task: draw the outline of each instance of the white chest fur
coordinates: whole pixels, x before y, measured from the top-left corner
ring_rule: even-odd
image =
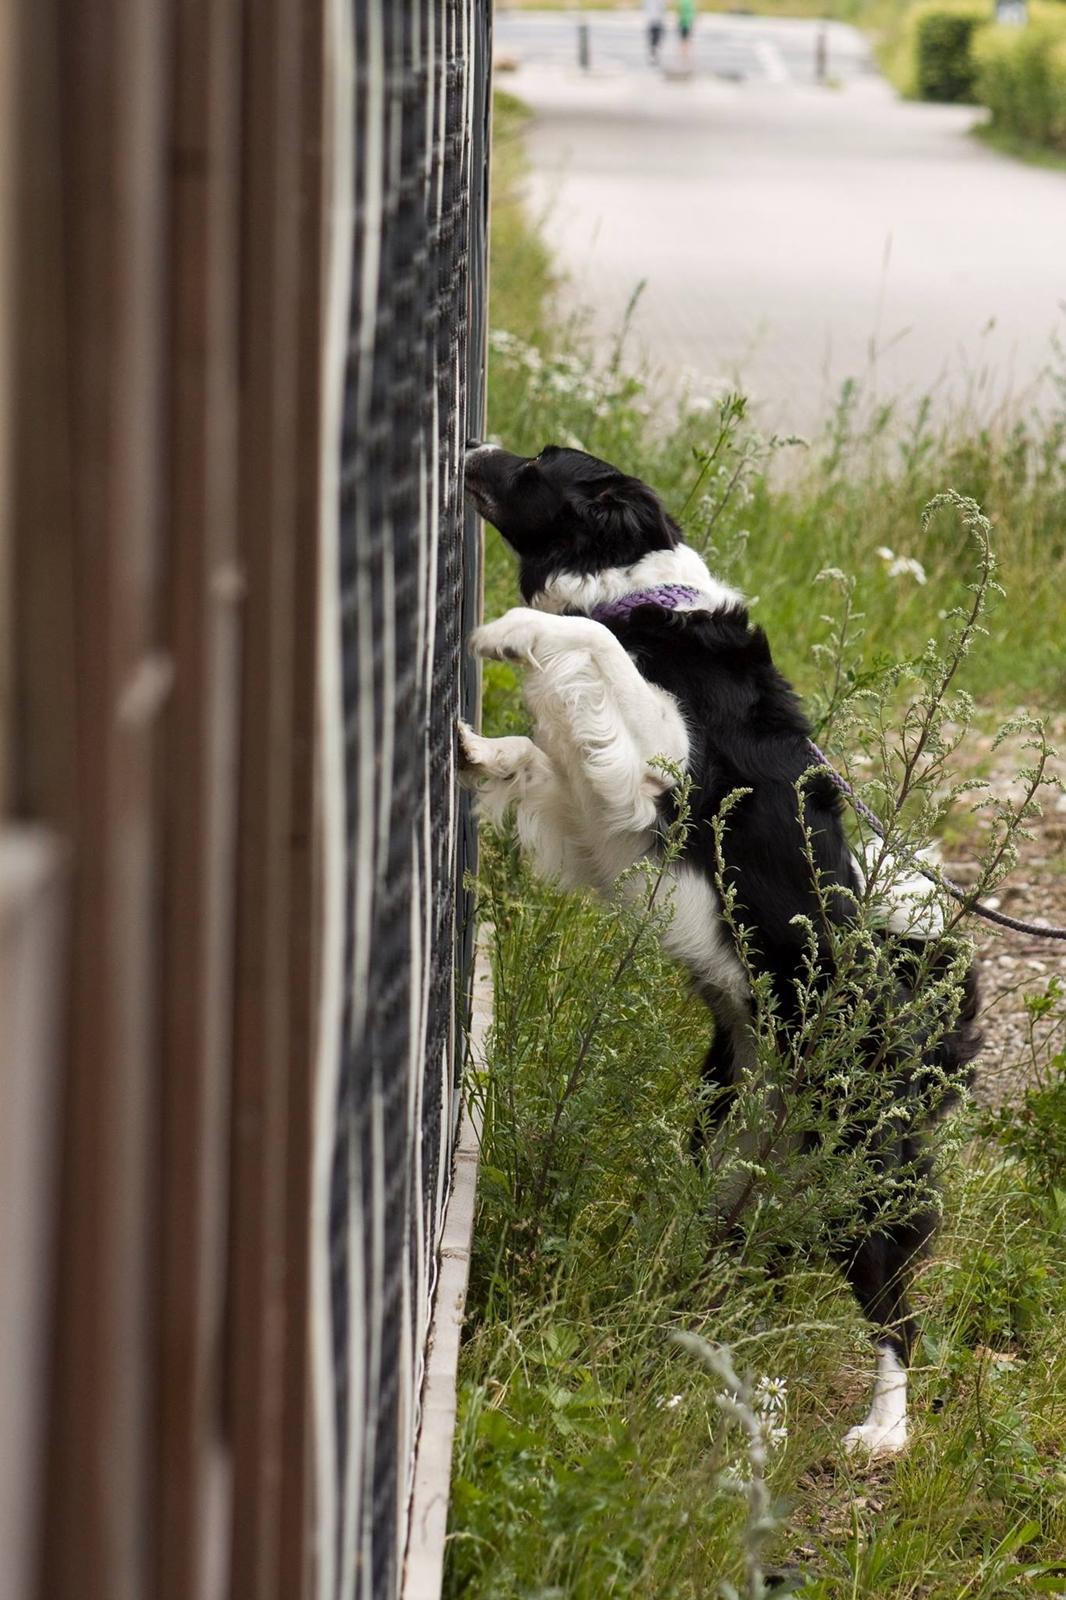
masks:
[[[646,680],[610,630],[585,617],[561,617],[522,607],[476,631],[471,646],[480,654],[525,663],[525,696],[535,727],[534,741],[480,741],[474,765],[483,805],[492,816],[514,807],[520,836],[543,870],[570,886],[588,886],[610,895],[621,874],[656,850],[660,798],[677,781],[662,763],[683,774],[688,760],[689,733],[675,697]],[[748,991],[744,976],[721,922],[714,888],[702,874],[680,862],[669,866],[658,895],[664,947],[687,966],[701,987],[739,995]]]

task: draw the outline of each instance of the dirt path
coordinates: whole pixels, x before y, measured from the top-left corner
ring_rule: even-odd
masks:
[[[976,1095],[983,1104],[1001,1104],[1034,1079],[1046,1065],[1050,1055],[1066,1045],[1061,1025],[1056,1029],[1053,1018],[1034,1022],[1028,1015],[1024,996],[1043,992],[1056,975],[1066,997],[1066,941],[1053,942],[995,930],[979,919],[971,918],[967,929],[977,941],[982,981],[982,1019],[987,1043],[978,1064]],[[1021,842],[1019,863],[990,903],[1014,917],[1066,927],[1066,795],[1045,792],[1042,817],[1031,824],[1033,839]],[[993,753],[991,736],[974,736],[966,746],[999,798],[1018,802],[1024,789],[1017,779],[1018,769],[1030,759],[1013,738]],[[1060,753],[1048,768],[1066,783],[1066,718],[1057,717],[1049,731]],[[947,860],[944,869],[961,884],[973,880],[973,869],[968,861]]]

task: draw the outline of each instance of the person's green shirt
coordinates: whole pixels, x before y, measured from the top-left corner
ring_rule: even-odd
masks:
[[[695,0],[678,0],[678,12],[679,22],[683,25],[687,25],[691,27],[694,21],[695,11]]]

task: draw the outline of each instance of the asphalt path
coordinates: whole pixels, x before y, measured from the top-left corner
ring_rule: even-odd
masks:
[[[813,24],[804,20],[706,14],[700,16],[694,29],[688,58],[683,58],[674,18],[668,21],[661,52],[661,65],[667,73],[690,69],[735,82],[815,82],[821,76],[840,81],[873,71],[868,46],[856,29],[836,22]],[[571,13],[497,12],[495,27],[499,50],[527,65],[579,66],[579,22],[586,26],[589,70],[596,72],[643,68],[647,61],[646,25],[640,13],[575,12]]]
[[[596,331],[613,338],[638,287],[631,351],[650,365],[659,391],[685,387],[707,399],[734,381],[749,391],[767,425],[810,434],[823,422],[848,378],[859,384],[869,406],[888,400],[912,410],[927,396],[935,411],[967,409],[982,420],[1001,408],[1026,409],[1050,403],[1054,337],[1066,330],[1066,173],[1025,166],[994,153],[972,136],[974,109],[903,103],[871,68],[865,43],[853,29],[833,24],[827,49],[834,87],[817,86],[812,74],[819,23],[701,15],[697,23],[695,71],[678,77],[677,40],[671,37],[663,71],[646,65],[641,18],[589,14],[591,71],[578,70],[572,17],[503,12],[495,26],[499,56],[518,67],[498,79],[532,106],[530,198],[567,279],[567,301],[586,309]]]

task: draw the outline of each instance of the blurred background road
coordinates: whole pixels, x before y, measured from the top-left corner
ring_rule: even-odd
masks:
[[[693,34],[691,64],[698,72],[709,72],[726,79],[815,82],[819,31],[825,35],[826,60],[834,76],[843,78],[873,71],[867,40],[854,28],[837,22],[815,23],[800,19],[701,14]],[[577,16],[566,12],[522,13],[499,11],[494,29],[501,52],[518,57],[525,65],[573,66],[577,56]],[[586,13],[583,18],[589,29],[590,69],[597,72],[644,67],[647,57],[644,20],[639,13]],[[680,68],[680,49],[669,24],[661,56],[665,69]]]
[[[571,15],[501,13],[497,18],[497,53],[517,67],[497,80],[533,108],[531,198],[567,282],[564,304],[587,308],[596,332],[614,336],[634,293],[643,284],[632,326],[633,345],[670,387],[683,375],[697,394],[739,379],[768,425],[810,433],[825,419],[847,378],[858,380],[869,400],[916,400],[929,393],[935,410],[971,408],[982,416],[1004,402],[1036,405],[1049,390],[1046,375],[1066,296],[1066,173],[1023,165],[994,153],[970,135],[979,109],[903,102],[872,68],[865,40],[847,25],[702,14],[696,23],[692,76],[681,77],[677,39],[669,34],[660,71],[647,66],[641,15],[587,13],[591,71],[578,70],[576,22]],[[819,30],[825,29],[828,87],[814,81]]]

